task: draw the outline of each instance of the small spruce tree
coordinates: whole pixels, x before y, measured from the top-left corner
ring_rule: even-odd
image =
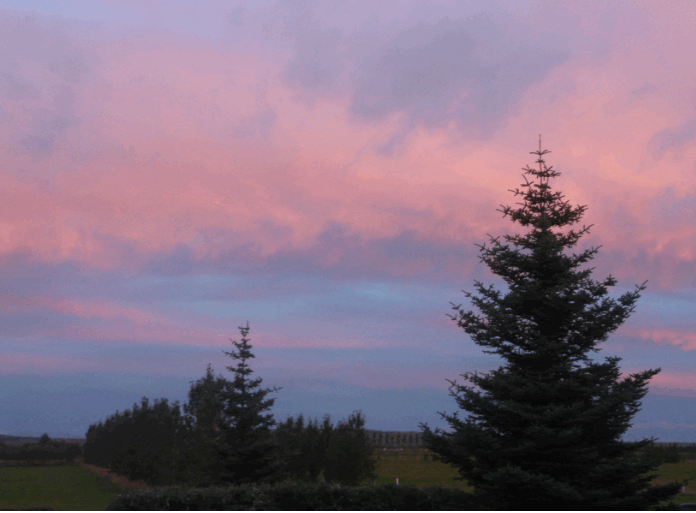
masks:
[[[231,484],[274,482],[283,477],[284,464],[278,443],[271,431],[271,427],[275,425],[273,415],[265,412],[273,406],[275,399],[266,399],[267,395],[281,389],[261,389],[262,378],[249,379],[249,375],[253,372],[247,363],[250,358],[254,358],[248,338],[249,329],[248,321],[246,327],[239,327],[242,338],[241,343],[231,340],[237,351],[223,352],[239,362],[236,367],[231,366],[225,367],[234,374],[234,380],[230,382],[222,394],[223,403],[222,414],[215,419],[220,434],[217,449],[219,459],[218,478],[222,483]]]
[[[456,315],[451,317],[478,345],[494,349],[485,353],[501,355],[508,363],[489,374],[466,373],[461,376],[480,389],[451,382],[451,393],[460,408],[471,413],[465,421],[455,415],[440,414],[451,426],[451,432],[433,431],[421,423],[425,445],[438,460],[455,466],[485,507],[502,510],[552,509],[575,510],[647,509],[675,496],[686,482],[649,486],[660,460],[649,456],[638,458],[636,451],[650,445],[651,439],[628,443],[621,440],[647,391],[647,383],[660,369],[644,371],[620,379],[617,357],[607,358],[604,363],[592,362],[587,356],[628,318],[646,283],[615,300],[606,297],[608,288],[617,282],[610,276],[601,283],[589,279],[593,269],[577,270],[578,266],[592,259],[598,247],[570,256],[563,251],[574,246],[589,228],[565,233],[557,229],[579,222],[587,206],[572,208],[559,192],[552,193],[548,179],[560,175],[545,164],[540,142],[537,161],[540,169],[523,168],[539,180],[537,184],[525,179],[526,192],[510,191],[525,198],[521,208],[504,207],[502,213],[531,230],[527,235],[504,236],[514,249],[491,236],[492,248],[480,245],[482,261],[509,285],[507,295],[475,281],[480,297],[465,292],[484,317],[453,304]]]

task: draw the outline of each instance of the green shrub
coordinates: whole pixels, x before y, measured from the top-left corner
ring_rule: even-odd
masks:
[[[310,511],[327,510],[423,510],[481,510],[472,494],[457,489],[441,487],[418,488],[413,486],[397,486],[392,484],[361,487],[342,487],[338,485],[288,482],[274,485],[245,485],[221,488],[217,487],[202,489],[171,487],[134,491],[128,494],[120,495],[109,503],[107,510],[209,510],[213,511],[230,510],[275,510],[288,511],[306,510]]]

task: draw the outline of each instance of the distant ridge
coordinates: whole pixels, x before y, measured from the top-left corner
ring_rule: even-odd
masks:
[[[16,436],[10,435],[6,435],[0,434],[0,442],[9,445],[17,446],[22,445],[28,443],[36,443],[39,441],[39,437]],[[78,443],[80,445],[84,445],[87,439],[77,438],[52,438],[52,440],[70,442]]]
[[[422,447],[422,432],[418,431],[392,431],[374,430],[366,429],[369,438],[377,447]],[[0,442],[9,445],[18,446],[27,443],[38,443],[39,437],[20,436],[0,434]],[[679,447],[683,447],[696,446],[696,442],[655,441],[655,445],[659,446],[666,445],[675,444]],[[82,446],[86,442],[86,438],[52,438],[52,440],[77,443]],[[382,436],[380,440],[380,433]]]

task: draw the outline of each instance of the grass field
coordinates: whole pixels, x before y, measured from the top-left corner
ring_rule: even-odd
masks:
[[[439,462],[430,461],[424,461],[424,451],[417,449],[403,449],[401,450],[380,450],[374,451],[378,458],[377,464],[378,484],[385,483],[395,483],[398,477],[400,485],[431,486],[444,486],[457,488],[467,491],[474,490],[464,482],[453,480],[460,475],[455,469]],[[669,482],[692,478],[691,482],[686,487],[686,492],[696,492],[696,460],[672,464],[662,464],[656,472],[658,477],[654,479],[653,484],[665,484]],[[696,494],[682,493],[673,498],[676,504],[689,503],[696,503]],[[694,458],[693,453],[685,458]]]
[[[79,466],[66,465],[45,467],[12,467],[0,468],[0,509],[17,509],[44,506],[57,510],[104,510],[109,501],[117,495],[128,491],[121,488],[105,478],[98,476]],[[424,451],[416,449],[404,449],[402,450],[376,450],[378,483],[395,483],[398,477],[400,485],[456,487],[468,491],[472,489],[465,483],[453,479],[459,475],[453,468],[430,459],[424,461]],[[684,461],[677,464],[664,464],[658,469],[655,484],[690,478],[695,478],[687,487],[687,491],[696,491],[696,461]],[[679,494],[675,499],[676,504],[696,502],[696,494]]]
[[[24,509],[41,506],[57,510],[105,510],[109,501],[121,492],[120,488],[106,479],[93,474],[81,467],[70,465],[61,466],[29,467],[8,467],[0,468],[0,509]]]
[[[427,486],[444,486],[458,488],[467,491],[473,491],[465,482],[453,480],[459,475],[457,471],[451,467],[438,462],[434,462],[428,453],[428,461],[424,460],[425,451],[417,449],[408,449],[398,450],[388,449],[386,450],[376,450],[375,453],[378,458],[377,463],[377,484],[390,483],[395,483],[398,477],[400,485],[412,485],[420,487]]]

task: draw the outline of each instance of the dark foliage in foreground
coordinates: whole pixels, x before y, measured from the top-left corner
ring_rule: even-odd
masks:
[[[201,489],[174,487],[138,491],[118,496],[107,506],[107,510],[121,510],[142,511],[146,510],[193,511],[249,510],[312,511],[363,511],[367,510],[390,511],[472,511],[481,509],[469,494],[457,489],[438,487],[417,488],[412,486],[397,486],[393,484],[361,487],[343,487],[326,483],[314,484],[284,482],[274,485],[244,485],[221,488],[217,487]]]

